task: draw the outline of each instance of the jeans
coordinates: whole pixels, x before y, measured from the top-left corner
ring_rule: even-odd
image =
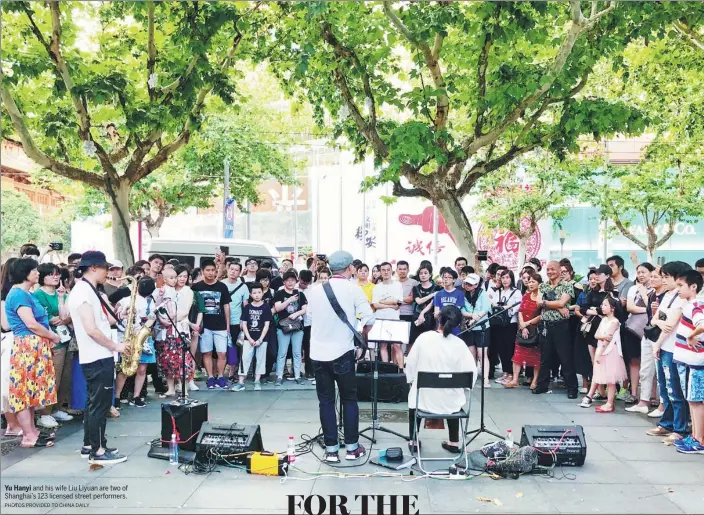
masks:
[[[656,375],[656,362],[653,356],[652,349],[653,342],[644,337],[641,340],[641,361],[639,374],[640,390],[640,400],[646,402],[650,400],[653,385]]]
[[[356,450],[358,446],[359,432],[359,410],[357,402],[357,387],[354,356],[354,351],[350,351],[332,361],[313,361],[316,383],[316,390],[319,401],[320,420],[327,452],[337,452],[339,448],[337,422],[335,406],[335,383],[337,386],[342,405],[345,445],[347,452]]]
[[[295,331],[285,335],[282,330],[277,329],[278,350],[276,366],[276,372],[277,378],[283,377],[283,371],[286,360],[289,343],[292,346],[294,375],[296,379],[300,377],[301,363],[301,353],[303,338],[303,330]]]
[[[537,388],[540,390],[547,390],[550,383],[550,375],[553,365],[553,351],[557,354],[562,368],[562,372],[568,392],[572,391],[576,392],[578,388],[577,377],[575,372],[574,353],[574,346],[573,341],[570,337],[570,332],[568,320],[557,322],[546,322],[546,337],[541,332],[539,337],[541,356],[541,361]]]
[[[684,398],[677,367],[673,362],[673,352],[660,350],[660,359],[656,362],[657,367],[658,383],[659,391],[664,407],[664,412],[659,422],[659,426],[663,428],[677,433],[683,435],[687,435],[688,408],[687,403]]]
[[[105,432],[106,426],[106,420],[113,400],[114,382],[114,359],[110,357],[82,365],[82,369],[87,385],[87,398],[84,416],[84,446],[90,446],[94,455],[101,447],[105,448],[107,444]]]

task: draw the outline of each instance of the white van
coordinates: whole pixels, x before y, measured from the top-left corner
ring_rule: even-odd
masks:
[[[222,247],[227,256],[240,258],[243,265],[247,258],[252,257],[261,260],[270,260],[278,268],[279,254],[275,246],[265,242],[250,240],[224,239],[192,240],[185,240],[163,239],[155,238],[150,243],[148,255],[159,254],[167,260],[174,258],[193,267],[200,267],[202,259],[214,257],[216,250]]]

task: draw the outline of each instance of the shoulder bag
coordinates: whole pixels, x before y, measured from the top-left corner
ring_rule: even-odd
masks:
[[[516,342],[519,346],[523,347],[530,348],[538,346],[539,340],[539,334],[537,325],[530,325],[527,327],[528,333],[528,337],[524,338],[522,334],[522,330],[519,328],[516,335]],[[537,316],[540,312],[541,308],[539,306],[534,313],[528,320],[531,320]]]
[[[657,342],[662,332],[661,328],[656,326],[651,325],[649,321],[648,324],[644,328],[644,337],[653,342]],[[659,310],[658,313],[658,319],[662,321],[667,320],[667,315]],[[668,310],[671,307],[678,295],[675,293],[668,306]]]
[[[329,282],[327,282],[322,284],[323,289],[333,310],[337,316],[347,327],[353,333],[354,343],[359,352],[360,349],[362,353],[358,353],[357,359],[364,355],[368,349],[368,345],[363,335],[358,331],[354,327],[349,321],[346,314],[340,305]]]
[[[501,292],[499,292],[499,297],[500,301],[494,309],[492,310],[498,314],[490,318],[489,322],[491,327],[502,328],[508,327],[511,323],[511,319],[512,317],[509,312],[510,310],[505,309],[505,308],[516,289],[515,288],[510,291],[510,293],[504,301],[501,296]]]
[[[278,328],[286,335],[290,334],[294,332],[303,330],[303,322],[302,317],[294,320],[289,318],[285,313],[279,314],[277,311],[276,316],[276,323]],[[297,292],[292,295],[300,295],[300,292],[296,291]]]
[[[648,322],[648,317],[646,313],[641,314],[630,314],[627,319],[625,323],[625,328],[639,338],[643,338],[645,327]],[[640,300],[644,302],[645,306],[640,307],[647,307],[648,301],[649,303],[652,292],[645,300],[640,296]]]

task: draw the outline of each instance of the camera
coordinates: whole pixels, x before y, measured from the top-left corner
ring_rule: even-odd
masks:
[[[156,309],[156,313],[160,315],[165,316],[167,315],[167,311],[165,307],[164,306],[160,306],[160,307]]]
[[[59,251],[63,250],[63,243],[59,242],[53,242],[49,244],[49,246],[50,248],[55,251]]]
[[[326,262],[327,262],[327,255],[325,254],[317,254],[316,257],[320,260]]]
[[[481,250],[477,251],[477,259],[480,261],[487,261],[488,259],[488,251],[486,250]]]

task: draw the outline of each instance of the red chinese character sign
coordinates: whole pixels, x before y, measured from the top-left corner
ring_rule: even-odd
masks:
[[[499,263],[506,266],[511,269],[516,269],[518,265],[518,258],[520,243],[519,239],[513,232],[503,229],[498,228],[493,230],[484,226],[480,226],[477,233],[477,246],[479,250],[486,250],[490,261]],[[541,233],[537,226],[535,231],[528,239],[526,243],[525,256],[526,261],[534,257],[536,257],[541,247]],[[530,225],[529,219],[525,216],[521,222],[521,229],[528,229]]]
[[[434,210],[433,206],[428,206],[419,214],[400,214],[398,217],[400,223],[407,226],[419,226],[424,233],[433,234],[433,224]],[[417,239],[412,240],[408,240],[405,250],[411,255],[428,256],[432,254],[433,246],[432,239],[426,243],[423,239]],[[438,212],[438,234],[447,234],[454,242],[454,239],[447,226],[442,215]],[[438,255],[445,246],[438,244]]]

